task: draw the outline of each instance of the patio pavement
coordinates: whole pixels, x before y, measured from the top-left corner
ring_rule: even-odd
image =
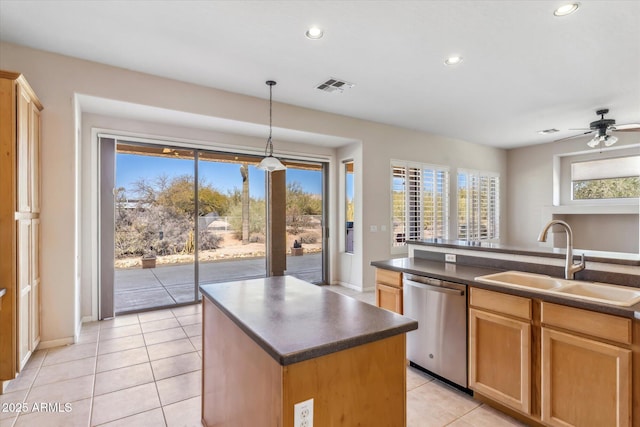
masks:
[[[180,265],[162,265],[155,268],[145,269],[140,268],[122,269],[115,269],[115,312],[118,314],[192,302],[194,295],[194,269],[193,264],[184,264]],[[264,277],[265,273],[265,258],[260,258],[204,262],[200,262],[200,284],[204,284]],[[285,273],[315,284],[322,280],[321,266],[321,252],[302,256],[287,256],[287,269]]]

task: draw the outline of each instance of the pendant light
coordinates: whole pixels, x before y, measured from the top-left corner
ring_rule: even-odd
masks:
[[[257,168],[269,172],[280,170],[285,170],[286,168],[277,158],[273,156],[272,127],[272,89],[276,82],[271,80],[266,81],[266,83],[269,87],[270,94],[269,103],[269,136],[267,140],[265,151],[265,157],[257,166]]]

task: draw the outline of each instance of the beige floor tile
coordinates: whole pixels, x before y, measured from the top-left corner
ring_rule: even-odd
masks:
[[[199,336],[203,335],[202,334],[202,325],[201,323],[199,324],[195,324],[183,326],[183,328],[188,337]]]
[[[137,348],[145,346],[145,342],[142,334],[138,334],[104,341],[101,341],[98,346],[98,355],[106,354],[121,351]]]
[[[202,322],[202,314],[198,313],[198,314],[183,316],[177,318],[181,326],[185,326],[197,324],[201,324]]]
[[[28,393],[26,401],[31,404],[43,402],[60,402],[64,403],[77,401],[92,397],[94,382],[94,374],[49,384],[40,386],[34,387]]]
[[[25,401],[28,390],[26,389],[11,392],[7,392],[1,395],[0,396],[0,418],[2,427],[6,424],[10,424],[23,410],[24,408],[22,404]]]
[[[94,331],[81,332],[76,343],[76,344],[93,343],[97,342],[98,341],[99,333],[99,329],[92,330]]]
[[[101,330],[104,330],[110,328],[135,325],[139,324],[138,314],[130,314],[128,315],[118,316],[114,318],[106,320],[100,322],[100,326]]]
[[[193,336],[195,337],[190,337],[189,339],[196,350],[202,350],[202,337],[200,336]]]
[[[170,318],[175,318],[174,313],[169,308],[165,310],[149,311],[150,312],[139,313],[138,316],[141,323],[165,319]]]
[[[420,396],[426,406],[434,405],[443,408],[452,414],[457,418],[462,416],[480,405],[479,401],[475,400],[470,396],[460,392],[438,380],[425,383],[409,392]]]
[[[96,357],[92,357],[88,358],[41,367],[36,377],[33,386],[38,386],[88,375],[91,375],[95,373]]]
[[[494,409],[486,405],[482,405],[466,414],[451,424],[451,426],[462,427],[470,426],[477,427],[524,427],[526,424],[521,423],[513,418]]]
[[[166,422],[168,427],[201,427],[201,400],[199,396],[168,405],[163,406]]]
[[[5,393],[9,393],[20,390],[27,390],[33,383],[39,370],[39,367],[33,367],[35,368],[24,369],[20,372],[16,378],[8,382],[5,388]]]
[[[36,426],[59,427],[88,427],[91,408],[91,398],[73,402],[56,402],[60,404],[59,408],[52,407],[40,409],[45,409],[44,411],[21,414],[16,421],[15,427],[32,427]],[[64,403],[69,403],[69,407],[65,407]]]
[[[154,381],[152,370],[149,362],[140,364],[112,370],[104,372],[97,373],[95,377],[95,389],[94,393],[96,396],[140,385],[149,383]]]
[[[178,340],[147,346],[150,360],[156,360],[181,354],[193,352],[195,349],[187,337],[184,339]]]
[[[134,365],[144,363],[149,361],[146,348],[144,347],[126,350],[120,352],[98,355],[96,372],[102,372],[106,371]]]
[[[164,416],[161,408],[157,408],[152,410],[151,410],[114,421],[99,425],[99,427],[165,427],[166,425]]]
[[[24,368],[25,369],[39,368],[42,364],[49,350],[47,349],[43,349],[45,350],[37,350],[32,354]]]
[[[141,334],[142,332],[140,325],[136,324],[135,325],[131,325],[111,328],[101,329],[99,337],[100,341],[118,338],[128,336]]]
[[[161,402],[163,406],[201,395],[201,371],[196,371],[194,372],[188,373],[172,377],[158,381],[156,383]]]
[[[147,322],[142,323],[142,329],[145,334],[148,333],[163,330],[179,327],[180,325],[177,320],[178,319],[172,318],[158,320]]]
[[[175,328],[167,329],[153,332],[145,333],[144,338],[146,345],[151,345],[174,340],[183,339],[187,337],[187,336],[181,327],[177,327]]]
[[[199,313],[201,313],[202,306],[201,303],[197,303],[199,304],[193,304],[191,305],[174,308],[173,307],[172,311],[176,317],[185,316],[194,314]]]
[[[427,374],[417,369],[408,366],[407,371],[407,391],[412,390],[428,382],[433,381],[434,378]]]
[[[123,418],[160,407],[160,403],[155,384],[150,383],[94,397],[92,420],[92,425],[97,425]]]
[[[54,364],[66,362],[96,356],[97,342],[90,342],[92,343],[75,344],[62,347],[50,348],[44,359],[42,366],[46,366]]]
[[[193,352],[172,357],[162,359],[151,362],[154,376],[156,381],[170,377],[182,374],[199,370],[202,368],[202,361],[196,352]]]
[[[426,401],[423,395],[416,393],[416,389],[407,392],[407,427],[440,427],[445,426],[452,422],[458,417],[437,404]]]

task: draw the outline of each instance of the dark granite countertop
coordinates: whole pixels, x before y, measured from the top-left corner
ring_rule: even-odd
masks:
[[[416,321],[352,298],[289,276],[266,278],[213,284],[200,286],[201,293],[220,309],[239,327],[277,361],[283,366],[322,356],[417,329],[418,325]]]
[[[513,254],[555,258],[565,258],[566,252],[564,248],[535,247],[530,247],[526,248],[486,242],[473,242],[457,240],[429,239],[415,241],[408,241],[409,244],[449,248]],[[585,261],[637,266],[640,266],[640,254],[584,250],[577,248],[574,251],[574,256],[585,254]]]
[[[554,303],[631,318],[640,319],[640,302],[630,307],[624,307],[576,299],[559,295],[548,294],[524,289],[520,290],[505,286],[486,284],[475,281],[475,277],[496,273],[502,270],[434,261],[417,258],[399,258],[372,262],[372,266],[389,270],[426,276],[465,284],[475,287],[529,298],[533,298]]]

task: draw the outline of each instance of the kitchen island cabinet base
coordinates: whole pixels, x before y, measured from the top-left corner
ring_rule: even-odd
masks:
[[[282,427],[294,427],[294,404],[314,398],[314,426],[383,426],[396,427],[406,425],[406,381],[405,334],[398,335],[284,366],[268,354],[219,308],[207,299],[203,297],[203,369],[202,424],[208,427],[236,427],[264,425]]]

